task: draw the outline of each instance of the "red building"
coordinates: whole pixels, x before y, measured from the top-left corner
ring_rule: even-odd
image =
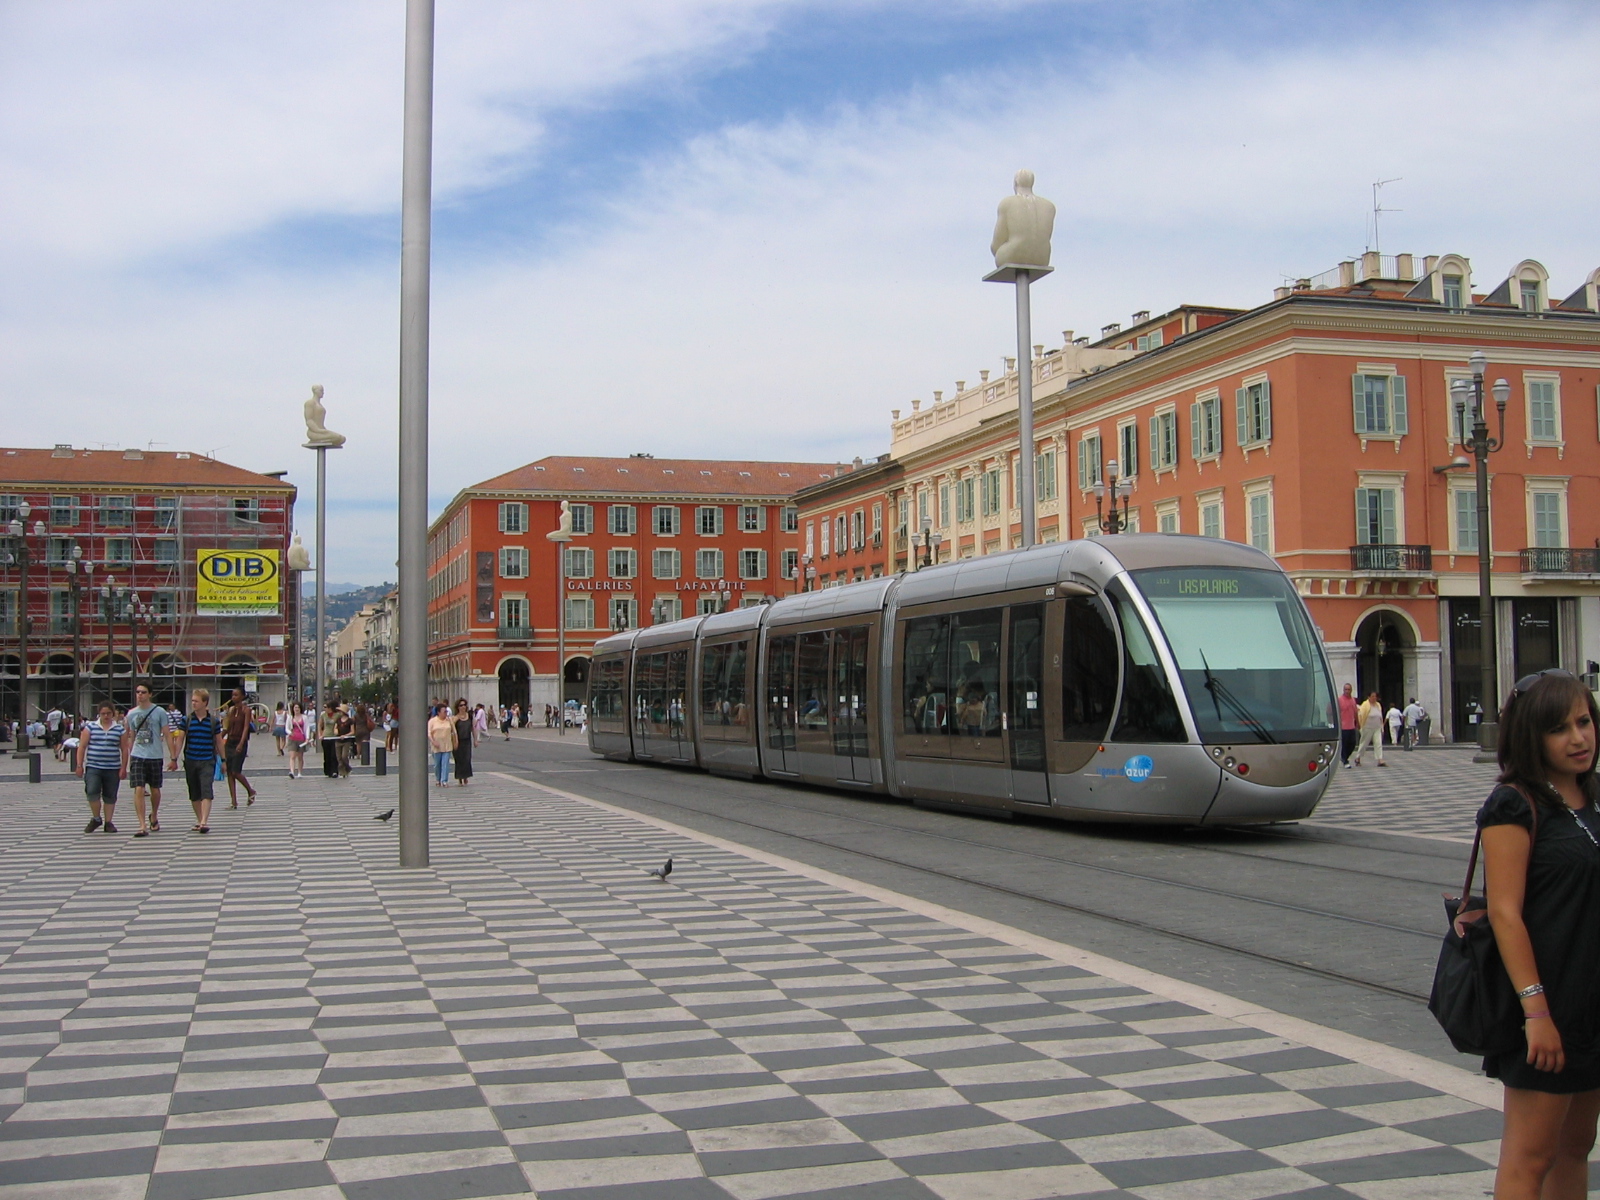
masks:
[[[180,705],[191,688],[207,687],[214,695],[242,685],[269,706],[288,696],[287,664],[292,663],[292,591],[281,568],[289,540],[296,489],[275,476],[260,475],[195,453],[80,449],[61,444],[53,449],[0,449],[0,710],[15,716],[24,628],[17,618],[25,613],[30,710],[85,711],[111,689],[118,704],[131,703],[134,677],[151,682],[160,703]],[[201,600],[200,566],[219,550],[263,568],[267,599],[248,614],[210,615]]]
[[[429,544],[429,686],[435,696],[540,708],[557,700],[557,675],[565,677],[564,696],[583,699],[593,641],[614,631],[768,600],[799,590],[800,534],[792,494],[841,470],[832,464],[671,460],[642,455],[625,458],[552,457],[540,460],[460,491],[432,525]],[[566,550],[565,587],[558,597],[558,546],[545,536],[559,526],[561,501],[571,504],[573,536]],[[558,603],[565,612],[565,663],[558,662]]]

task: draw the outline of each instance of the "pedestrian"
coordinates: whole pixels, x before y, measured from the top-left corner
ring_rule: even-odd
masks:
[[[1427,714],[1424,708],[1412,696],[1403,712],[1403,717],[1405,729],[1405,750],[1410,751],[1417,745],[1423,721]]]
[[[213,801],[215,767],[220,739],[221,724],[215,715],[209,711],[210,693],[204,688],[192,691],[190,710],[183,720],[169,727],[172,731],[168,769],[177,770],[178,757],[181,753],[188,794],[196,819],[192,832],[209,834],[209,818]]]
[[[472,737],[472,746],[477,747],[487,735],[488,721],[485,706],[480,702],[473,710]]]
[[[337,741],[336,746],[336,760],[339,778],[343,779],[349,776],[352,753],[356,744],[355,723],[354,712],[349,704],[340,704],[336,714]]]
[[[297,779],[303,776],[305,747],[308,737],[310,723],[300,704],[296,701],[290,705],[285,723],[288,762],[290,778]]]
[[[248,753],[249,739],[253,729],[252,712],[243,690],[237,687],[233,690],[231,702],[226,710],[222,755],[232,809],[237,809],[237,785],[242,783],[247,791],[247,807],[255,803],[256,791],[243,773],[243,765]]]
[[[1588,1194],[1588,1155],[1594,1143],[1600,1104],[1600,927],[1593,917],[1600,904],[1600,792],[1595,779],[1596,732],[1600,711],[1579,678],[1555,668],[1519,679],[1500,715],[1497,753],[1500,780],[1477,816],[1484,855],[1488,914],[1503,967],[1521,1002],[1524,1019],[1516,1048],[1484,1059],[1484,1072],[1504,1084],[1503,1129],[1494,1195],[1498,1198],[1578,1198]]]
[[[472,714],[464,698],[458,698],[451,718],[455,737],[453,752],[454,775],[458,786],[466,786],[472,775],[472,756],[474,731]]]
[[[1385,722],[1388,728],[1390,744],[1398,746],[1401,740],[1403,723],[1403,714],[1401,709],[1396,705],[1391,704],[1385,712]]]
[[[62,739],[62,730],[64,714],[59,706],[53,706],[47,714],[45,723],[47,732],[46,737],[47,746],[53,750],[57,747]]]
[[[279,701],[276,705],[273,717],[273,725],[272,732],[276,743],[278,756],[286,755],[287,734],[287,710],[285,702]]]
[[[383,721],[383,726],[385,733],[385,748],[387,753],[393,753],[397,749],[399,728],[398,705],[392,701],[385,706]]]
[[[505,741],[509,741],[510,737],[511,715],[509,707],[502,705],[499,709],[499,725]]]
[[[1383,740],[1384,708],[1377,692],[1373,691],[1358,709],[1359,741],[1351,762],[1356,766],[1360,765],[1368,744],[1375,748],[1378,766],[1385,766]]]
[[[445,786],[448,781],[451,762],[456,743],[455,727],[444,705],[434,705],[427,726],[427,733],[430,751],[432,753],[436,786]]]
[[[105,833],[118,833],[113,819],[120,781],[128,775],[129,742],[126,727],[117,719],[114,706],[108,701],[99,706],[98,721],[86,725],[81,735],[75,771],[84,781],[91,817],[84,833],[91,833],[103,827]]]
[[[128,712],[126,722],[131,739],[128,778],[133,791],[135,810],[140,827],[133,837],[144,837],[159,830],[159,811],[163,782],[162,764],[167,755],[169,715],[163,707],[154,704],[151,692],[147,686],[140,685],[135,688],[135,706]],[[146,814],[146,788],[149,792],[148,821]]]
[[[323,768],[325,777],[331,779],[339,778],[338,744],[339,732],[339,710],[337,697],[331,697],[327,700],[319,722],[318,737],[323,753]]]

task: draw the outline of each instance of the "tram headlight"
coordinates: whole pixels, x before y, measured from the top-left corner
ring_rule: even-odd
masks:
[[[1333,746],[1330,744],[1323,744],[1321,748],[1323,756],[1327,756],[1331,754],[1333,750]]]
[[[1224,766],[1229,769],[1233,769],[1236,765],[1236,759],[1230,755],[1224,761]]]

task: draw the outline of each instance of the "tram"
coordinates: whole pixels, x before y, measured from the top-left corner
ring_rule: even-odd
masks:
[[[596,643],[590,677],[589,749],[603,757],[885,794],[926,804],[1053,815],[1065,819],[1228,825],[1296,820],[1312,813],[1337,766],[1338,725],[1331,676],[1315,627],[1290,580],[1269,556],[1237,542],[1173,534],[1125,534],[1036,546],[800,594],[767,604],[620,633]]]

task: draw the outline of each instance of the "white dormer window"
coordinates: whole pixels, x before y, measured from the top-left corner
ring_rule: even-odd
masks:
[[[1464,302],[1465,292],[1464,279],[1461,274],[1443,274],[1441,279],[1442,297],[1442,302],[1445,307],[1452,309],[1460,309],[1465,307]]]

